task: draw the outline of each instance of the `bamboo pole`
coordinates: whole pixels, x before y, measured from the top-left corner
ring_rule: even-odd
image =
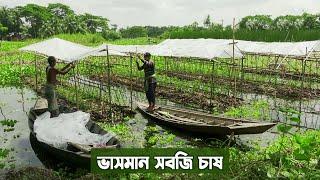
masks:
[[[108,46],[106,46],[107,56],[107,63],[108,71],[107,69],[108,79],[108,91],[109,107],[109,119],[110,117],[112,121],[113,120],[112,117],[112,101],[111,97],[112,99],[111,92],[111,71],[110,67],[111,69],[110,65],[109,52]]]
[[[35,87],[37,93],[38,91],[38,78],[37,63],[37,57],[38,56],[34,55],[35,69]]]
[[[78,109],[79,107],[79,90],[80,86],[79,77],[79,69],[77,64],[76,66],[76,75],[77,73],[76,85],[77,89],[76,87],[76,105]]]
[[[306,60],[305,58],[302,62],[302,67],[301,82],[301,89],[305,88],[304,87],[305,76],[305,72]],[[308,55],[308,50],[306,47],[306,58]]]
[[[243,98],[243,88],[244,74],[243,70],[244,68],[244,57],[242,57],[241,60],[241,73],[240,71],[241,75],[241,98]]]
[[[214,84],[214,73],[213,75],[215,67],[215,62],[216,61],[212,60],[212,64],[211,75],[211,84],[210,99],[210,103],[211,107],[213,103],[212,104],[213,94],[215,89]]]
[[[77,70],[73,69],[74,79],[74,83],[75,93],[74,97],[76,102],[76,106],[78,109],[78,91],[77,82],[76,71]]]
[[[278,78],[279,77],[279,73],[276,73],[278,74],[274,77],[276,78],[275,81],[275,86],[277,86]],[[280,57],[278,55],[275,62],[276,66],[278,63],[278,61]],[[276,70],[277,72],[277,69]]]
[[[132,81],[133,77],[132,79],[133,69],[133,61],[131,53],[130,56],[130,107],[132,112],[133,108],[133,83]]]
[[[164,62],[165,68],[164,66],[165,72],[165,82],[167,82],[168,76],[168,68],[167,61],[167,57],[164,57]]]
[[[233,68],[234,73],[233,71],[234,75],[233,75],[234,77],[234,91],[233,96],[236,97],[236,91],[237,87],[236,82],[236,74],[235,67],[236,69],[235,60],[235,18],[233,18],[233,44],[232,42],[233,46],[233,54],[232,58],[233,62],[232,62],[234,70]]]
[[[101,106],[102,106],[102,101],[101,103],[102,99],[102,82],[100,78],[99,79],[99,98]],[[89,81],[89,83],[90,83],[90,82]]]
[[[22,67],[22,63],[21,54],[19,54],[19,58],[20,72],[20,78],[21,82],[22,82],[23,74]],[[23,84],[24,83],[22,83],[22,84]]]

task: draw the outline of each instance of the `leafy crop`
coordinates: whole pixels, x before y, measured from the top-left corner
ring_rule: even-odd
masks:
[[[17,120],[5,119],[7,120],[2,120],[1,119],[0,124],[2,124],[3,126],[14,127],[17,122]]]
[[[270,107],[268,103],[267,102],[262,100],[263,101],[255,101],[250,103],[252,104],[248,104],[238,107],[232,107],[225,112],[224,111],[224,115],[231,117],[238,118],[250,119],[261,120],[271,120],[271,118],[268,112],[270,111]]]

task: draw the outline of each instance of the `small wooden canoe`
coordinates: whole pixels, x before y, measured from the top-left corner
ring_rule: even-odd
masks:
[[[46,143],[38,141],[36,137],[36,133],[34,132],[33,127],[34,123],[38,116],[47,111],[46,99],[39,99],[36,104],[35,107],[30,109],[28,120],[29,128],[31,132],[31,135],[37,147],[40,147],[43,151],[48,153],[57,160],[66,164],[70,166],[80,168],[78,167],[90,169],[90,163],[91,159],[90,150],[94,147],[90,146],[77,144],[70,142],[68,145],[67,149],[60,149]],[[99,126],[94,122],[90,120],[86,125],[86,126],[91,133],[99,134],[103,135],[108,133]],[[116,148],[120,147],[120,141],[113,136],[102,148]]]
[[[217,136],[222,136],[234,134],[234,135],[247,134],[257,134],[262,133],[275,126],[275,123],[262,122],[245,120],[239,119],[235,119],[217,116],[212,115],[207,113],[190,110],[180,108],[164,106],[159,107],[153,112],[147,112],[147,104],[137,102],[138,109],[144,114],[150,118],[156,121],[165,125],[187,131],[193,133],[208,135]]]

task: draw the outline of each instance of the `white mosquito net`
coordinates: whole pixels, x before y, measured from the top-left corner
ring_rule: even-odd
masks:
[[[34,123],[34,131],[38,140],[42,142],[46,143],[58,148],[66,149],[68,142],[76,143],[83,145],[104,145],[114,136],[110,133],[103,135],[91,133],[86,127],[86,125],[90,118],[90,114],[80,111],[72,113],[60,114],[59,117],[51,118],[49,112],[44,113],[37,118]]]

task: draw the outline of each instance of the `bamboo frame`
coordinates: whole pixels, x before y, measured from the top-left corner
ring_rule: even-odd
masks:
[[[35,53],[34,58],[35,65],[34,63],[35,67],[35,87],[37,93],[38,91],[38,74],[37,61],[37,57]]]
[[[133,84],[131,80],[130,83],[130,108],[132,112],[133,108],[133,97],[131,96],[133,96],[132,92],[133,94]],[[131,54],[130,56],[130,79],[132,79],[133,71],[132,73],[133,67],[133,60]]]
[[[113,122],[112,111],[112,103],[111,88],[111,71],[110,67],[111,69],[110,65],[109,52],[108,46],[106,46],[107,56],[107,64],[108,70],[107,68],[108,80],[108,91],[109,107],[109,119],[110,117]]]

